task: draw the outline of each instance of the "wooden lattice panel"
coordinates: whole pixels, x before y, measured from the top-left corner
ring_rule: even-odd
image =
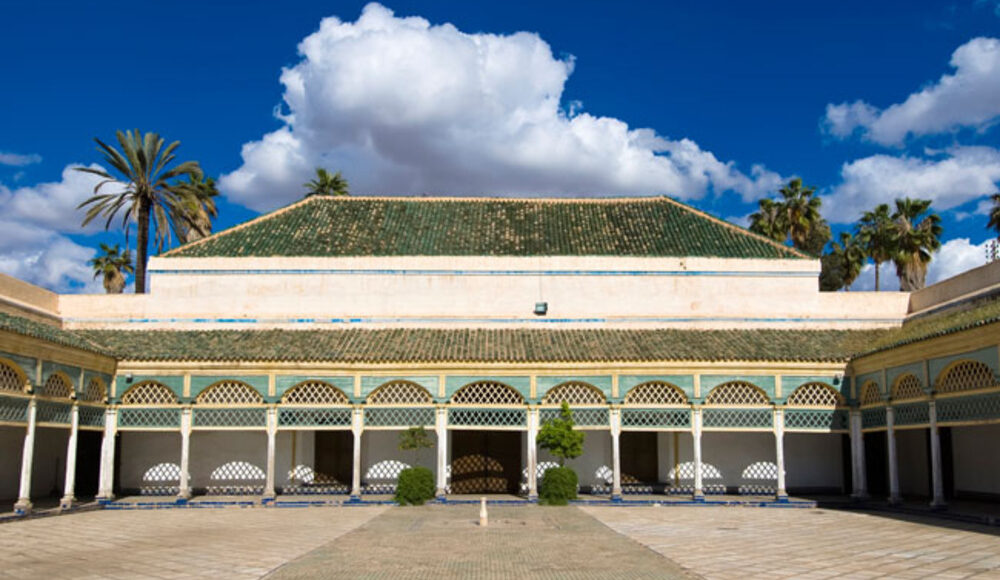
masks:
[[[320,381],[306,381],[295,386],[286,392],[282,398],[282,403],[289,404],[314,405],[345,405],[349,403],[348,397],[338,388],[328,383]]]
[[[105,386],[103,381],[97,377],[93,377],[88,381],[80,398],[82,401],[89,402],[102,402],[105,400],[106,392]]]
[[[25,380],[20,372],[13,367],[5,363],[0,362],[0,391],[14,392],[19,393],[24,391]]]
[[[908,373],[899,377],[895,382],[892,389],[892,399],[895,401],[909,400],[923,398],[925,394],[920,381],[915,375]]]
[[[197,396],[196,403],[207,405],[250,405],[263,403],[263,398],[252,386],[236,381],[224,381],[211,386]]]
[[[599,405],[606,404],[606,398],[600,390],[593,386],[587,383],[574,381],[570,381],[558,385],[549,390],[543,399],[543,403],[548,404],[559,404],[565,402],[571,405]]]
[[[408,381],[391,381],[377,388],[368,398],[368,404],[377,405],[397,405],[428,404],[433,403],[433,399],[430,393],[418,384]]]
[[[178,400],[175,394],[166,386],[160,383],[154,382],[144,382],[133,386],[125,392],[121,398],[121,405],[135,405],[139,406],[154,405],[170,405],[177,404]]]
[[[938,393],[958,392],[989,388],[997,384],[992,371],[988,365],[977,361],[965,360],[957,363],[948,370],[935,387]]]
[[[741,381],[734,381],[717,386],[711,391],[706,399],[706,404],[722,406],[770,406],[770,400],[764,392],[752,384]]]
[[[838,392],[827,384],[816,382],[803,384],[794,390],[787,400],[786,405],[790,406],[809,407],[831,407],[844,406],[846,402],[843,396]]]
[[[881,393],[878,385],[874,380],[869,380],[862,385],[861,390],[860,401],[861,405],[874,405],[881,404],[883,401]]]
[[[624,403],[628,405],[687,405],[688,401],[686,396],[681,389],[676,386],[669,383],[658,381],[652,381],[637,385],[628,391],[624,399]]]
[[[451,398],[451,402],[455,404],[494,405],[524,405],[524,399],[516,390],[504,384],[491,381],[482,381],[468,384],[457,391]]]
[[[39,389],[37,393],[42,396],[54,398],[64,398],[68,399],[72,397],[73,389],[72,384],[63,376],[56,373],[52,373],[45,382]]]

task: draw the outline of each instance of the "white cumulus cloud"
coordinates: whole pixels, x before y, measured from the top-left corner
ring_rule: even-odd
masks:
[[[865,139],[887,146],[902,144],[909,135],[920,136],[946,132],[965,127],[983,130],[995,123],[1000,113],[1000,39],[979,37],[971,40],[954,51],[950,63],[956,72],[943,75],[937,82],[909,95],[903,102],[881,109],[862,101],[827,105],[824,123],[828,132],[836,137],[845,138],[860,130]]]
[[[930,152],[930,157],[875,155],[863,158],[844,164],[841,170],[841,181],[823,200],[824,215],[833,222],[843,223],[855,221],[863,211],[869,210],[879,203],[890,203],[898,197],[910,197],[932,200],[935,210],[945,210],[998,191],[997,184],[1000,180],[1000,150],[988,147],[954,147],[942,153]]]
[[[0,165],[3,165],[19,167],[33,164],[41,162],[42,158],[36,154],[20,154],[0,151]]]
[[[972,243],[969,238],[956,238],[943,243],[928,265],[926,284],[930,285],[986,264],[986,250],[990,240],[985,241],[977,245]],[[898,291],[900,286],[893,262],[882,263],[880,271],[880,290]],[[852,285],[851,291],[874,290],[874,265],[869,263],[863,269],[859,276]]]
[[[572,58],[555,58],[549,45],[536,34],[523,32],[507,35],[462,32],[451,24],[434,25],[419,17],[396,17],[391,10],[373,2],[354,23],[331,17],[323,19],[318,30],[299,43],[300,62],[282,71],[285,110],[277,114],[285,125],[242,147],[242,166],[220,178],[220,188],[233,200],[256,210],[266,210],[299,198],[315,166],[343,171],[355,193],[371,194],[518,195],[665,194],[696,199],[711,191],[734,190],[750,201],[776,188],[782,177],[758,165],[747,174],[688,139],[667,139],[650,129],[630,127],[619,119],[581,112],[579,103],[562,106],[563,89],[576,64]]]

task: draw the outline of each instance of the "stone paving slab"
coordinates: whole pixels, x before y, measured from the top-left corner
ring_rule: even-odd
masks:
[[[212,578],[216,580],[259,578],[278,566],[336,538],[377,516],[388,508],[367,506],[346,508],[154,510],[119,511],[107,510],[12,522],[0,525],[0,578]]]
[[[613,531],[574,507],[494,506],[489,507],[489,526],[478,526],[478,505],[428,505],[419,507],[395,508],[331,543],[279,568],[267,577],[272,580],[287,580],[305,578],[344,578],[368,580],[397,578],[411,580],[426,579],[443,580],[456,578],[635,579],[695,578],[671,561]]]
[[[1000,539],[995,528],[970,524],[956,524],[914,517],[910,518],[818,509],[796,510],[713,507],[632,507],[626,509],[588,506],[579,508],[615,530],[645,545],[682,566],[708,578],[996,578],[1000,579]]]

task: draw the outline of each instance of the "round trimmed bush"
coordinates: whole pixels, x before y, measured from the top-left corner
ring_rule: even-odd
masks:
[[[402,470],[399,474],[394,500],[401,505],[422,505],[427,501],[434,498],[436,489],[432,471],[425,467],[412,467]]]
[[[539,501],[546,505],[567,505],[570,499],[577,499],[578,476],[570,467],[551,467],[545,471],[539,486]]]

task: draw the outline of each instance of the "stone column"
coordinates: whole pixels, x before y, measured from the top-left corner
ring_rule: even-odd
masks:
[[[932,477],[932,499],[931,506],[934,508],[943,508],[947,505],[944,496],[941,450],[939,432],[937,421],[936,402],[932,400],[929,403],[929,416],[930,446]]]
[[[353,458],[352,481],[350,495],[352,500],[360,500],[361,492],[361,439],[363,431],[363,417],[361,407],[354,407],[352,414],[353,452]]]
[[[889,484],[890,492],[888,500],[890,504],[895,505],[901,503],[901,499],[899,483],[897,451],[896,444],[894,422],[894,408],[887,405],[886,410],[887,442],[887,450],[889,473]]]
[[[621,483],[621,467],[620,446],[621,420],[620,409],[613,407],[610,411],[610,430],[612,441],[612,486],[611,499],[621,499],[622,492]]]
[[[60,501],[60,509],[70,509],[75,501],[75,484],[78,440],[79,418],[79,408],[77,404],[74,404],[71,410],[71,423],[67,446],[64,488],[64,495]]]
[[[19,497],[14,507],[15,514],[30,514],[32,506],[30,499],[36,424],[37,402],[32,398],[27,409],[28,417],[28,425],[23,443],[22,462],[20,477]]]
[[[190,407],[186,407],[181,410],[181,426],[180,430],[181,438],[181,450],[178,502],[185,502],[191,497],[190,476],[189,470],[190,460],[190,440],[192,429],[192,415],[193,411]]]
[[[538,496],[537,487],[537,439],[539,420],[539,409],[530,407],[527,411],[527,484],[528,500],[536,500]]]
[[[702,458],[702,412],[700,408],[694,408],[692,411],[692,426],[694,479],[693,500],[697,502],[704,501],[703,479]]]
[[[118,410],[114,407],[108,407],[105,412],[105,422],[104,433],[102,441],[98,501],[108,502],[114,500],[114,470],[117,429],[117,418]]]
[[[263,496],[263,501],[273,501],[276,496],[275,481],[275,459],[277,424],[277,408],[271,405],[266,411],[267,458],[266,461],[266,478]]]
[[[435,409],[435,429],[437,442],[436,481],[436,496],[443,499],[446,494],[447,484],[447,475],[448,454],[447,445],[448,441],[447,418],[447,407],[441,406]]]
[[[788,495],[786,489],[785,464],[783,440],[784,436],[784,432],[783,409],[777,408],[773,410],[773,426],[775,438],[776,462],[776,500],[779,502],[788,502]]]
[[[859,500],[863,500],[868,498],[867,490],[866,461],[862,426],[862,416],[860,410],[851,410],[849,417],[850,434],[852,458],[852,478],[853,482],[852,491],[852,498]]]

